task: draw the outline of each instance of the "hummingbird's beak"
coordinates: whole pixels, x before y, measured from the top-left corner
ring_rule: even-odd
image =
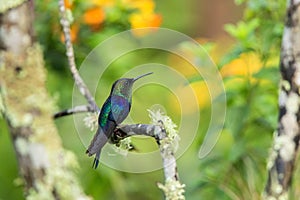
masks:
[[[135,81],[143,77],[148,75],[153,74],[153,72],[149,72],[149,73],[144,74],[137,77],[132,80]]]

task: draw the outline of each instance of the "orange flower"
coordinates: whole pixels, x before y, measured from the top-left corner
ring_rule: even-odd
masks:
[[[67,9],[72,9],[73,5],[73,0],[64,0],[64,4]]]
[[[84,22],[89,25],[92,26],[97,26],[101,24],[101,22],[102,24],[105,18],[105,14],[104,11],[101,7],[93,7],[95,8],[88,9],[84,14]]]
[[[72,42],[76,41],[79,28],[78,25],[75,24],[71,26],[70,31],[71,40]],[[62,42],[65,42],[65,38],[63,32],[61,35],[61,38],[60,38]]]

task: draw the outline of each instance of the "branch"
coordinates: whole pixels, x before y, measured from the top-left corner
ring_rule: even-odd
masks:
[[[54,114],[53,118],[56,119],[60,117],[66,116],[78,113],[87,112],[95,112],[95,110],[89,105],[79,105],[81,106],[76,106],[72,108],[61,111],[55,114]]]
[[[98,111],[99,109],[95,101],[88,88],[80,76],[76,66],[74,55],[73,45],[72,45],[70,33],[70,25],[69,21],[67,17],[66,9],[64,4],[64,0],[59,0],[59,9],[61,17],[60,22],[63,29],[63,32],[65,40],[66,51],[66,55],[68,59],[69,67],[76,85],[78,88],[80,92],[87,100],[89,105],[92,109],[87,111]],[[66,115],[61,115],[64,116]]]
[[[63,148],[61,139],[58,133],[51,115],[54,109],[54,103],[46,89],[46,71],[44,65],[43,53],[40,45],[35,42],[35,35],[33,31],[34,18],[33,17],[34,12],[33,1],[23,1],[20,5],[10,8],[0,15],[0,41],[1,45],[0,54],[0,64],[1,68],[0,77],[0,110],[7,122],[10,133],[11,139],[16,155],[20,175],[24,184],[24,195],[26,199],[72,199],[76,200],[91,199],[84,192],[79,183],[73,170],[79,166],[75,156],[73,153]]]
[[[288,1],[287,18],[283,35],[280,63],[281,78],[279,96],[279,109],[278,127],[274,139],[273,149],[269,157],[268,167],[268,179],[264,195],[265,199],[288,199],[288,192],[291,186],[295,163],[298,150],[300,135],[300,122],[299,124],[300,108],[299,93],[300,83],[299,79],[300,71],[300,10],[298,1]]]
[[[112,137],[111,140],[114,144],[119,144],[121,140],[127,137],[138,135],[143,135],[153,137],[156,139],[158,145],[159,145],[161,157],[162,157],[164,174],[165,178],[165,184],[158,183],[158,187],[163,190],[165,195],[165,199],[180,200],[186,199],[183,194],[185,185],[180,183],[178,174],[177,170],[176,159],[174,155],[174,151],[177,142],[175,138],[170,137],[170,134],[166,130],[164,123],[164,120],[157,120],[157,125],[149,124],[120,125],[116,128]]]

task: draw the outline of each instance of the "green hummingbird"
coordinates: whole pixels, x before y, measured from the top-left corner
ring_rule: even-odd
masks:
[[[114,130],[118,124],[122,123],[129,113],[131,108],[132,98],[132,89],[134,82],[143,77],[151,74],[154,72],[150,72],[139,76],[135,78],[123,78],[116,80],[112,86],[110,94],[103,105],[100,112],[98,119],[98,127],[97,131],[88,148],[86,152],[89,156],[96,154],[93,164],[93,168],[97,168],[99,162],[101,150],[111,136]]]

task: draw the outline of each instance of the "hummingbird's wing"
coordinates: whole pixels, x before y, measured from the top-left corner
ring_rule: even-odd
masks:
[[[109,96],[103,105],[100,112],[98,119],[98,124],[99,126],[104,128],[106,126],[108,119],[109,113],[111,112],[111,108],[112,104],[111,97]]]
[[[101,150],[103,147],[107,142],[113,131],[116,126],[115,122],[108,119],[109,114],[111,111],[111,103],[110,96],[105,102],[101,109],[98,119],[98,126],[99,124],[97,131],[92,140],[86,152],[89,156],[96,154],[93,165],[94,168],[97,168],[99,161]]]
[[[101,150],[111,136],[113,132],[117,125],[118,124],[122,122],[127,116],[130,110],[131,104],[128,100],[121,96],[115,95],[108,97],[101,109],[101,111],[99,115],[98,122],[99,126],[95,135],[88,148],[86,152],[89,156],[96,154],[93,165],[94,168],[97,168],[99,161]]]
[[[131,102],[130,102],[125,98],[123,96],[113,95],[115,96],[111,96],[111,111],[108,116],[108,119],[116,122],[116,124],[121,124],[128,115],[131,107]]]

